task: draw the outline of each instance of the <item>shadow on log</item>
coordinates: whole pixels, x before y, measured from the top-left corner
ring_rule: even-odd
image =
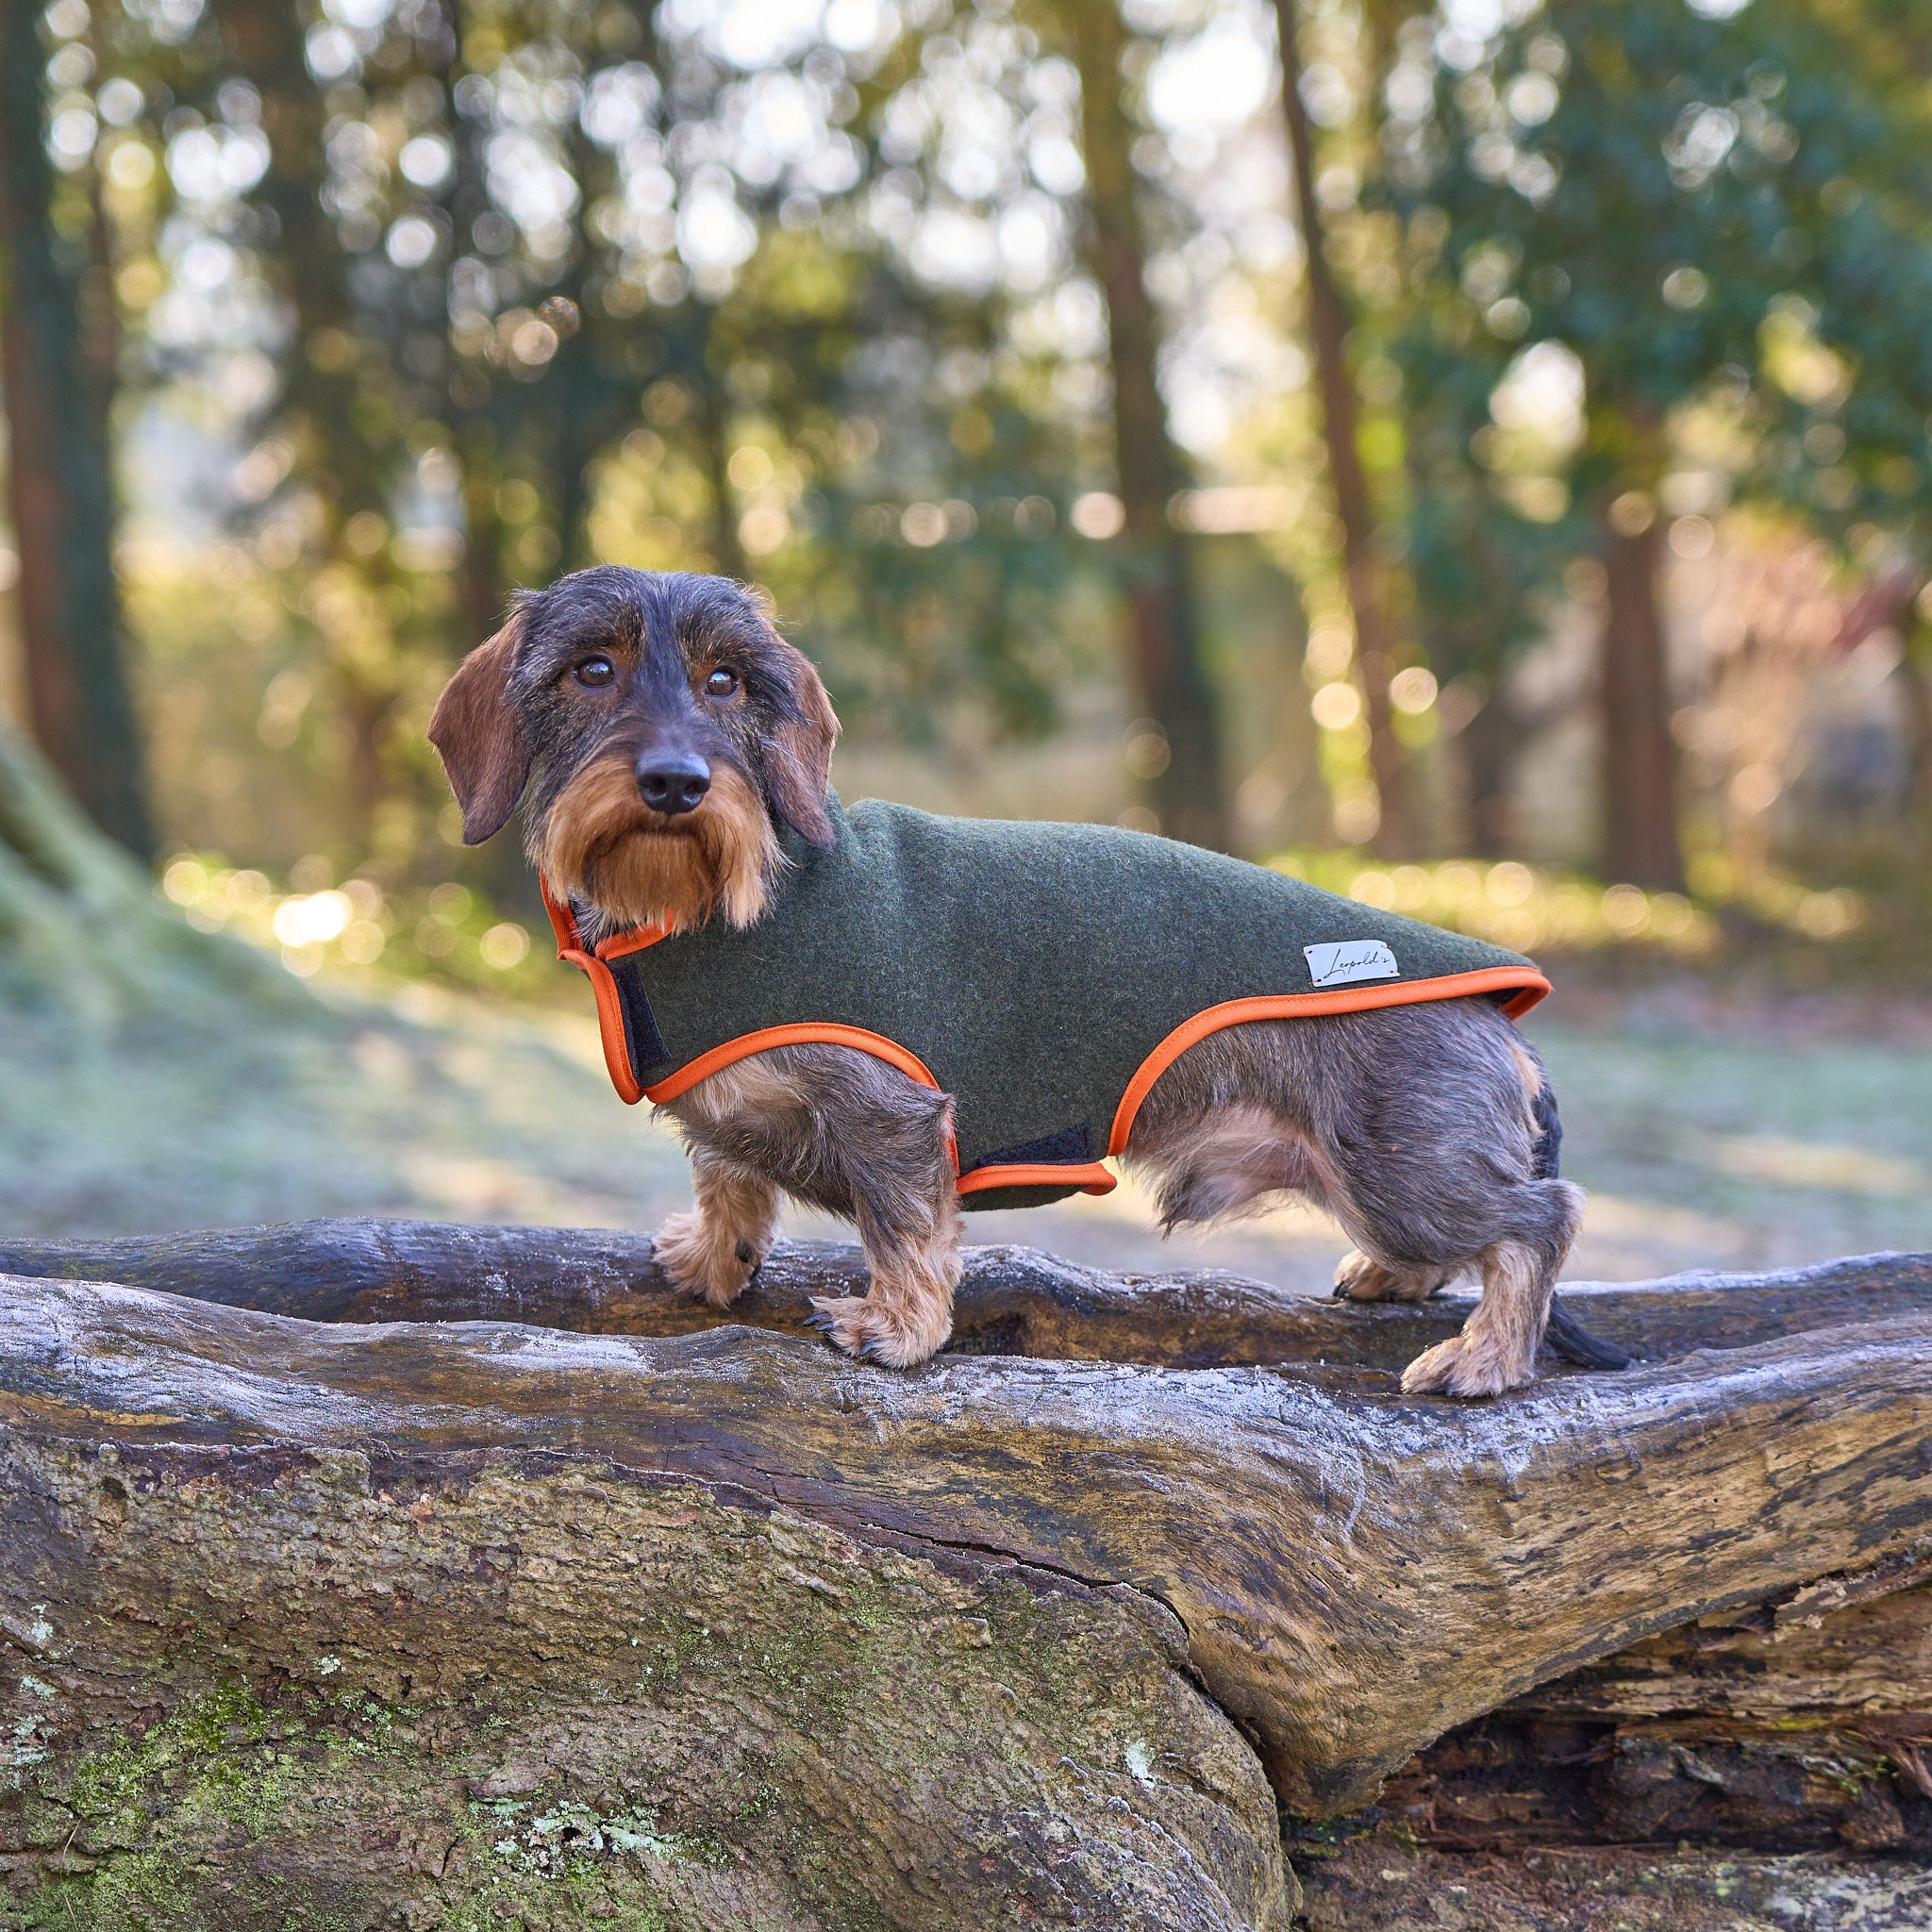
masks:
[[[0,1822],[14,1893],[101,1915],[113,1886],[167,1882],[193,1906],[128,1923],[280,1926],[298,1890],[317,1923],[433,1924],[488,1896],[542,1925],[573,1888],[641,1924],[945,1927],[1054,1920],[1134,1926],[1286,1926],[1293,1898],[1273,1812],[1342,1813],[1441,1733],[1657,1634],[1818,1592],[1901,1588],[1932,1524],[1932,1258],[1882,1256],[1790,1274],[1565,1290],[1588,1324],[1648,1358],[1620,1376],[1565,1375],[1483,1406],[1401,1397],[1391,1372],[1459,1322],[1462,1310],[1314,1305],[1224,1275],[1109,1278],[1009,1248],[972,1256],[953,1350],[910,1374],[850,1365],[795,1332],[806,1295],[855,1284],[853,1250],[786,1246],[727,1325],[669,1293],[637,1237],[337,1223],[157,1241],[0,1246],[5,1632],[24,1671],[0,1674],[19,1803]]]

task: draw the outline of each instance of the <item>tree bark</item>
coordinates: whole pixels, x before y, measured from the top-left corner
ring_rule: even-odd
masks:
[[[1167,737],[1168,764],[1151,779],[1151,795],[1164,833],[1195,844],[1227,851],[1233,845],[1221,731],[1213,690],[1201,658],[1197,605],[1190,551],[1171,522],[1170,505],[1183,476],[1158,384],[1160,319],[1145,285],[1145,255],[1131,150],[1136,132],[1124,98],[1121,64],[1127,42],[1115,0],[1075,0],[1065,11],[1082,90],[1082,142],[1089,184],[1091,266],[1107,300],[1120,495],[1123,506],[1131,657],[1137,700]]]
[[[613,1230],[505,1227],[341,1218],[247,1229],[89,1240],[0,1239],[0,1274],[110,1282],[262,1312],[329,1323],[509,1321],[577,1332],[665,1337],[715,1329],[719,1315],[676,1290],[657,1271],[651,1237]],[[1016,1245],[968,1249],[947,1352],[1204,1369],[1338,1362],[1343,1374],[1397,1374],[1416,1353],[1456,1333],[1475,1303],[1470,1294],[1441,1294],[1422,1303],[1354,1304],[1300,1295],[1214,1270],[1122,1277]],[[1656,1360],[1715,1345],[1748,1346],[1842,1325],[1932,1314],[1932,1256],[1879,1254],[1769,1274],[1698,1273],[1639,1283],[1565,1283],[1557,1301],[1593,1333]],[[733,1323],[811,1340],[809,1298],[863,1291],[861,1251],[846,1242],[780,1241],[729,1312]]]
[[[1341,533],[1345,579],[1355,628],[1370,737],[1370,758],[1382,807],[1376,847],[1391,857],[1409,857],[1415,849],[1415,829],[1408,790],[1406,754],[1395,734],[1388,688],[1394,670],[1394,632],[1388,617],[1383,561],[1377,551],[1374,513],[1360,453],[1358,401],[1345,354],[1351,318],[1326,252],[1326,224],[1316,191],[1312,130],[1303,97],[1296,0],[1275,0],[1284,113],[1289,135],[1297,212],[1305,248],[1308,330],[1315,364],[1331,481]]]
[[[858,1367],[796,1336],[742,1324],[797,1321],[805,1293],[860,1281],[855,1250],[781,1248],[730,1325],[675,1302],[637,1238],[342,1224],[139,1244],[12,1244],[0,1291],[0,1417],[15,1475],[0,1578],[9,1605],[47,1604],[63,1651],[42,1788],[82,1856],[112,1854],[102,1819],[61,1797],[142,1695],[164,1725],[239,1675],[266,1715],[242,1725],[251,1752],[274,1723],[341,1728],[368,1698],[445,1752],[358,1770],[358,1806],[420,1840],[474,1784],[527,1765],[552,1816],[576,1752],[608,1824],[627,1763],[681,1764],[696,1730],[758,1736],[787,1834],[849,1837],[903,1790],[903,1839],[863,1852],[863,1885],[888,1888],[888,1924],[922,1924],[891,1871],[931,1872],[946,1841],[927,1797],[985,1758],[984,1806],[958,1828],[981,1846],[1040,1757],[1089,1766],[1095,1807],[1127,1803],[1118,1829],[1179,1832],[1214,1877],[1177,1876],[1144,1923],[1269,1924],[1271,1872],[1232,1719],[1284,1803],[1303,1814],[1345,1811],[1441,1732],[1646,1636],[1903,1559],[1932,1533],[1932,1258],[1883,1257],[1789,1275],[1712,1277],[1577,1292],[1654,1359],[1624,1376],[1563,1376],[1491,1405],[1404,1399],[1381,1361],[1431,1337],[1443,1311],[1315,1309],[1229,1276],[1121,1282],[1008,1249],[974,1255],[961,1298],[960,1346],[910,1374]],[[1000,1587],[1030,1606],[1067,1584],[1074,1660],[1037,1698],[1010,1675],[1049,1636],[1031,1607],[990,1669],[1011,1705],[946,1640],[850,1658],[857,1611],[891,1579],[887,1554],[969,1568],[974,1618]],[[892,1708],[971,1713],[938,1727],[929,1784],[900,1743],[808,1722],[759,1673],[787,1683],[761,1524],[776,1509],[803,1548],[779,1553],[841,1607],[813,1640],[821,1691],[841,1711]],[[680,1833],[765,1861],[737,1741],[718,1741],[735,1768],[706,1790],[667,1768],[646,1776],[660,1839]],[[644,1588],[645,1663],[664,1656],[686,1613],[727,1645],[700,1709],[672,1721],[634,1672],[618,1601]],[[231,1872],[334,1870],[344,1814],[291,1796],[267,1810]],[[109,1268],[225,1297],[232,1305],[47,1277]],[[791,1757],[799,1724],[842,1766],[823,1789]],[[1148,1635],[1120,1686],[1099,1661],[1135,1627]],[[614,1741],[603,1757],[583,1741],[588,1699]],[[923,1569],[911,1624],[941,1615]],[[1130,1357],[1065,1359],[1065,1337]],[[791,1924],[815,1894],[790,1867]],[[1169,1691],[1189,1675],[1214,1707]],[[1064,1824],[1088,1800],[1053,1797]],[[837,1813],[829,1786],[863,1793]]]
[[[1510,1854],[1544,1847],[1665,1841],[1772,1853],[1850,1851],[1932,1860],[1932,1544],[1923,1541],[1886,1563],[1764,1603],[1709,1614],[1541,1687],[1430,1746],[1388,1782],[1380,1807],[1413,1840],[1442,1849]],[[1857,1923],[1918,1927],[1925,1919],[1908,1915]]]
[[[1676,808],[1677,755],[1672,732],[1668,660],[1657,587],[1662,538],[1661,523],[1654,517],[1641,530],[1620,529],[1607,508],[1600,525],[1607,585],[1600,675],[1603,730],[1603,861],[1607,878],[1654,890],[1682,891],[1685,881]]]
[[[115,513],[102,375],[88,364],[100,331],[83,331],[78,275],[63,263],[52,219],[54,181],[43,145],[40,8],[25,0],[7,0],[0,7],[0,377],[8,404],[9,507],[20,558],[19,604],[28,713],[34,737],[96,824],[141,860],[153,857],[154,836],[144,793],[142,748],[125,668],[123,618],[112,552]]]
[[[278,262],[295,329],[283,372],[284,406],[294,408],[310,445],[305,475],[324,502],[330,542],[344,523],[359,510],[388,508],[370,441],[358,427],[358,358],[384,351],[361,337],[348,290],[347,263],[334,225],[318,199],[327,172],[323,144],[327,105],[308,73],[302,17],[286,0],[215,0],[209,11],[232,67],[258,89],[271,161],[253,198],[273,219]]]

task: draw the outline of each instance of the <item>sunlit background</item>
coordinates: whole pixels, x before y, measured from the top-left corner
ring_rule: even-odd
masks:
[[[1539,954],[1560,986],[1535,1030],[1562,1076],[1577,1174],[1600,1193],[1580,1265],[1618,1273],[1932,1241],[1927,856],[1932,850],[1932,16],[1896,0],[63,0],[9,13],[0,62],[9,529],[0,539],[0,1208],[34,1226],[139,1226],[352,1208],[649,1223],[682,1189],[670,1150],[597,1087],[576,984],[547,958],[541,908],[513,840],[468,853],[423,727],[444,676],[522,587],[591,561],[724,572],[758,583],[825,675],[847,727],[836,782],[952,812],[1108,820],[1224,846],[1343,892]],[[27,745],[154,878],[158,905],[224,958],[248,945],[304,987],[301,1021],[172,1008],[129,958],[50,965],[110,944],[37,854],[36,810],[61,811]],[[1310,1284],[1332,1260],[1332,1231],[1288,1214],[1198,1250]],[[988,1228],[1133,1261],[1145,1244],[1096,1207]],[[125,1031],[116,1075],[78,1043],[96,1001],[95,973]],[[609,1129],[593,1174],[555,1149],[578,1118]]]

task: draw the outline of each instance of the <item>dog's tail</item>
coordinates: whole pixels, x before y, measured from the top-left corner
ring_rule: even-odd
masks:
[[[1557,1297],[1553,1299],[1544,1339],[1547,1346],[1561,1358],[1586,1368],[1602,1371],[1618,1371],[1630,1367],[1635,1358],[1626,1351],[1590,1333]],[[1532,1174],[1537,1180],[1554,1179],[1558,1175],[1562,1126],[1553,1089],[1545,1075],[1531,1107],[1537,1135],[1532,1147]]]
[[[1551,1351],[1565,1360],[1589,1369],[1617,1372],[1631,1367],[1635,1358],[1630,1353],[1591,1334],[1573,1315],[1558,1297],[1552,1301],[1544,1340]]]

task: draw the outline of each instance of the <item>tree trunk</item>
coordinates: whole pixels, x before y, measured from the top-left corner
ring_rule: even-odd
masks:
[[[1152,780],[1151,794],[1164,833],[1192,843],[1227,851],[1232,841],[1221,733],[1212,688],[1201,658],[1195,590],[1189,549],[1172,525],[1169,506],[1183,477],[1157,379],[1161,325],[1144,280],[1145,255],[1131,153],[1135,131],[1123,96],[1121,63],[1126,41],[1115,0],[1074,0],[1067,11],[1082,89],[1082,140],[1089,184],[1092,268],[1107,298],[1119,479],[1127,558],[1125,584],[1136,700],[1166,735],[1169,762]]]
[[[1376,847],[1391,857],[1411,856],[1416,846],[1404,749],[1395,736],[1388,687],[1394,671],[1394,634],[1388,616],[1383,560],[1377,553],[1374,514],[1360,454],[1358,401],[1347,362],[1348,312],[1326,252],[1325,222],[1316,191],[1312,130],[1302,95],[1296,0],[1276,0],[1283,108],[1288,129],[1298,215],[1307,262],[1307,311],[1332,486],[1342,540],[1344,572],[1355,628],[1370,736],[1370,759],[1382,805]]]
[[[1457,738],[1467,784],[1468,849],[1476,857],[1504,858],[1520,849],[1514,819],[1513,770],[1526,736],[1522,724],[1511,713],[1502,691],[1493,691]]]
[[[696,406],[695,432],[701,443],[704,465],[712,498],[712,552],[717,572],[739,582],[749,581],[750,568],[740,536],[735,498],[729,476],[729,406],[723,381],[713,360],[717,328],[715,305],[694,295],[690,300],[694,338],[691,359]]]
[[[298,414],[307,440],[305,475],[323,499],[330,542],[347,519],[364,509],[387,510],[372,441],[358,428],[358,360],[382,349],[361,339],[348,291],[347,266],[339,238],[318,197],[326,174],[323,143],[328,107],[308,73],[302,15],[285,0],[214,0],[209,11],[234,70],[261,92],[261,123],[270,144],[270,166],[253,198],[272,218],[277,243],[274,253],[293,315],[293,339],[282,369],[284,402]]]
[[[41,9],[26,0],[0,0],[0,377],[7,399],[10,510],[20,557],[19,607],[28,714],[36,740],[97,824],[140,859],[151,858],[155,843],[143,789],[142,747],[125,675],[122,612],[112,554],[115,515],[105,396],[88,355],[99,347],[100,329],[83,332],[78,275],[65,265],[52,222],[53,175],[42,142]]]
[[[1607,509],[1600,527],[1608,585],[1600,675],[1603,730],[1603,862],[1607,878],[1658,891],[1683,891],[1685,879],[1676,814],[1676,749],[1671,727],[1671,696],[1663,624],[1657,591],[1663,529],[1654,517],[1640,530],[1620,528]]]
[[[1908,612],[1904,625],[1901,657],[1895,672],[1906,724],[1908,812],[1922,840],[1932,834],[1932,627],[1913,623]]]

